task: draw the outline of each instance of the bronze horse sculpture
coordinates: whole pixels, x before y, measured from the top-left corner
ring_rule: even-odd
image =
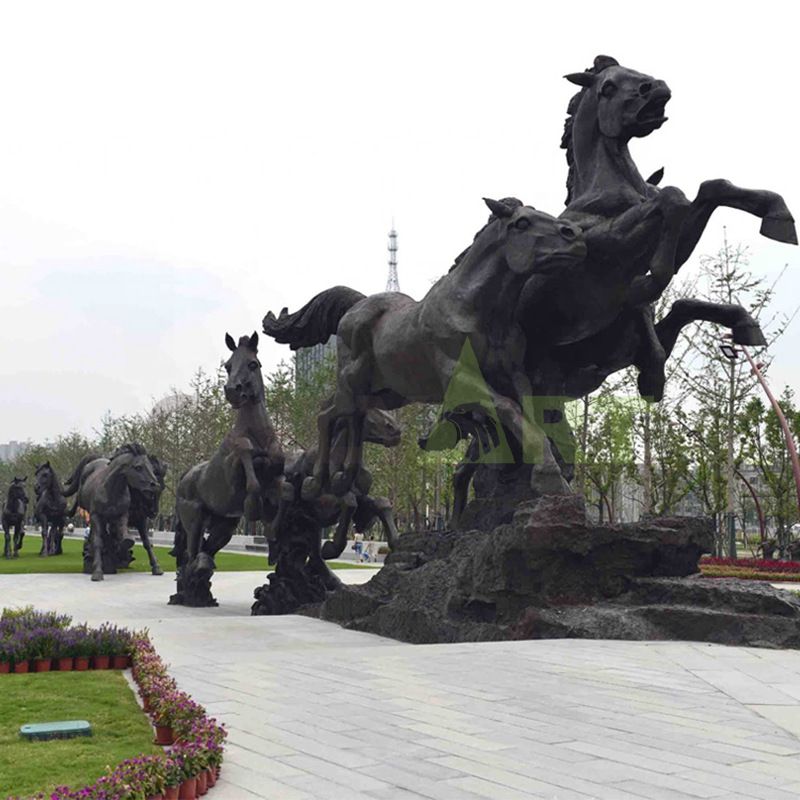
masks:
[[[103,581],[105,572],[116,572],[117,549],[132,541],[128,534],[128,523],[134,494],[138,492],[144,495],[154,494],[160,487],[145,447],[136,443],[121,445],[109,459],[92,455],[84,457],[67,480],[64,491],[66,496],[77,494],[75,505],[87,510],[90,515],[90,527],[89,548],[92,581]]]
[[[4,534],[4,558],[16,558],[23,545],[24,535],[24,524],[27,507],[29,501],[24,486],[27,476],[21,478],[14,477],[9,487],[6,500],[2,512],[2,523]],[[11,532],[13,528],[13,538]]]
[[[348,449],[343,468],[329,481],[332,492],[341,495],[350,490],[361,463],[364,414],[371,408],[395,409],[412,402],[442,403],[468,338],[481,372],[464,377],[467,395],[473,382],[480,382],[503,424],[520,444],[523,440],[522,398],[531,392],[524,370],[526,343],[520,323],[509,313],[529,281],[558,273],[582,262],[587,250],[577,226],[518,203],[513,209],[501,201],[485,200],[493,214],[448,274],[439,280],[420,302],[398,292],[367,296],[342,286],[320,293],[293,315],[284,310],[278,318],[269,312],[263,322],[265,333],[295,349],[323,342],[336,333],[339,369],[334,399],[318,416],[319,450],[313,472],[304,482],[304,497],[315,497],[328,486],[332,429],[337,420],[345,419],[348,427]],[[547,446],[538,477],[560,491],[560,474]],[[558,473],[558,483],[552,484],[553,474]]]
[[[210,579],[215,568],[214,555],[228,543],[241,518],[271,524],[280,503],[284,456],[265,406],[264,385],[257,353],[258,333],[239,338],[238,345],[228,333],[224,339],[232,355],[224,365],[228,375],[224,390],[226,398],[236,413],[233,426],[211,458],[192,467],[181,477],[177,489],[176,511],[177,519],[174,553],[178,566],[178,590],[170,599],[170,603],[197,606],[218,605],[210,591]]]
[[[35,510],[35,516],[40,521],[42,533],[42,543],[39,555],[44,556],[59,555],[63,553],[62,547],[63,531],[67,515],[67,504],[59,478],[48,460],[35,468],[34,491],[36,497]]]
[[[138,530],[143,546],[147,554],[151,570],[151,574],[157,576],[162,575],[163,571],[156,558],[149,535],[149,522],[158,512],[161,497],[165,487],[165,478],[168,466],[155,455],[147,454],[158,486],[151,492],[142,492],[134,489],[131,494],[131,504],[128,517],[128,525]]]

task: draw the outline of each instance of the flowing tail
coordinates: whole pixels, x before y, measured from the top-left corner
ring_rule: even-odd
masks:
[[[79,487],[82,474],[88,463],[101,457],[99,454],[91,453],[82,458],[70,476],[66,479],[62,493],[65,497],[69,497],[77,492]]]
[[[290,315],[285,307],[277,318],[272,312],[268,312],[263,321],[263,331],[280,343],[288,343],[293,350],[326,342],[331,335],[336,333],[339,323],[348,310],[358,302],[365,298],[364,294],[343,286],[337,286],[318,294],[299,310]]]

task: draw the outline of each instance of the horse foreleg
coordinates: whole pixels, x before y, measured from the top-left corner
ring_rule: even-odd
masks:
[[[337,414],[335,400],[320,411],[317,418],[318,438],[318,448],[312,474],[304,479],[301,490],[301,499],[306,500],[311,500],[319,496],[328,481],[331,444],[331,429]]]
[[[43,514],[38,517],[41,523],[41,536],[42,542],[39,556],[43,556],[46,557],[50,555],[50,527],[48,518],[46,514]]]
[[[364,414],[359,411],[355,411],[347,417],[348,434],[347,439],[347,451],[342,470],[333,475],[331,482],[331,490],[338,496],[344,496],[352,487],[362,462],[363,450]]]
[[[347,504],[343,508],[338,521],[336,530],[332,541],[327,541],[323,543],[321,551],[321,557],[326,560],[339,557],[346,547],[347,541],[347,535],[350,528],[355,510],[354,506]]]
[[[681,265],[690,257],[702,234],[714,210],[720,207],[728,207],[744,211],[762,219],[760,231],[762,235],[784,243],[794,244],[798,243],[794,220],[783,198],[775,192],[764,190],[753,190],[739,187],[724,179],[716,179],[703,182],[683,224],[676,256],[677,266]]]
[[[727,327],[732,331],[734,343],[753,346],[765,346],[767,343],[759,325],[743,306],[736,304],[723,304],[688,298],[675,301],[667,314],[655,326],[655,331],[667,357],[671,354],[681,330],[687,325],[696,321],[708,321]]]
[[[14,551],[13,556],[18,558],[18,552],[22,549],[25,532],[24,527],[24,520],[20,519],[15,525],[14,534]]]
[[[91,577],[92,581],[104,581],[102,557],[103,551],[103,540],[106,526],[103,520],[97,514],[93,514],[91,518],[90,527],[90,535],[92,540],[93,560],[93,569]]]
[[[253,459],[254,449],[252,442],[246,437],[242,437],[236,440],[237,452],[245,474],[245,484],[246,494],[244,512],[245,517],[248,522],[252,522],[260,520],[262,516],[262,507],[260,494],[261,490],[261,485],[255,472]]]
[[[3,525],[4,533],[4,557],[8,559],[12,558],[11,551],[11,541],[10,526],[4,523]]]
[[[151,574],[156,576],[164,574],[163,571],[158,563],[153,551],[152,545],[149,536],[147,523],[148,521],[146,517],[138,529],[139,531],[143,546],[147,554],[151,568]]]

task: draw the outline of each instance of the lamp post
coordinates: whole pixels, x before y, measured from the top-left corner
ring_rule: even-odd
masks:
[[[778,420],[783,432],[792,467],[797,497],[798,513],[800,513],[800,460],[791,430],[784,414],[777,399],[773,394],[761,370],[762,364],[755,362],[745,346],[739,344],[738,348],[726,342],[720,345],[720,349],[725,357],[733,362],[738,356],[738,351],[742,352],[770,402]],[[727,334],[725,338],[730,338],[731,334]]]

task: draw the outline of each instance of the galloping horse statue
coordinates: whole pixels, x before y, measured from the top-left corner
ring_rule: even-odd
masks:
[[[234,424],[212,457],[192,467],[181,477],[177,489],[175,546],[172,552],[178,563],[178,590],[170,599],[170,603],[194,606],[214,606],[218,604],[210,593],[210,579],[215,568],[213,557],[230,539],[241,518],[271,524],[280,503],[284,456],[265,406],[264,386],[257,354],[258,334],[240,337],[238,345],[228,333],[224,339],[232,354],[225,366],[228,376],[224,390],[227,401],[237,413]]]
[[[36,467],[35,474],[34,490],[36,498],[35,515],[40,522],[42,531],[42,543],[39,555],[43,556],[58,555],[62,554],[63,531],[66,520],[67,504],[60,481],[55,471],[48,461]]]
[[[163,574],[163,570],[159,565],[153,550],[149,535],[149,520],[154,517],[158,512],[161,496],[165,487],[165,479],[168,468],[156,455],[147,454],[158,485],[154,491],[146,493],[135,490],[131,492],[131,504],[128,517],[128,525],[138,530],[143,545],[148,557],[152,575],[158,576]]]
[[[255,601],[251,610],[254,615],[291,613],[303,604],[323,601],[327,592],[341,586],[340,581],[325,565],[324,560],[338,557],[344,550],[351,525],[359,532],[365,532],[376,520],[380,520],[390,549],[395,547],[398,536],[390,502],[387,498],[371,496],[372,474],[362,466],[359,470],[352,490],[341,497],[326,492],[312,499],[302,499],[302,483],[313,471],[317,453],[316,448],[291,452],[286,458],[281,503],[272,527],[269,540],[269,562],[277,566],[263,586],[255,590]],[[401,429],[389,412],[373,408],[367,412],[364,424],[365,441],[392,448],[400,443]],[[331,464],[341,465],[346,455],[347,445],[345,420],[340,420],[334,432],[331,454]],[[322,528],[336,525],[334,537],[320,546]]]
[[[647,136],[665,123],[664,109],[672,94],[665,82],[624,67],[608,56],[597,56],[591,69],[565,77],[582,88],[570,101],[561,145],[566,151],[568,167],[567,205],[560,217],[580,227],[588,250],[584,263],[559,273],[558,280],[530,282],[520,297],[518,309],[529,345],[526,355],[529,377],[536,393],[579,397],[597,388],[610,373],[634,364],[639,370],[639,389],[642,395],[660,401],[664,387],[664,365],[683,326],[695,321],[709,321],[731,328],[734,343],[756,346],[767,344],[757,323],[742,306],[687,299],[677,300],[663,319],[655,322],[653,305],[692,253],[715,209],[725,207],[740,209],[761,218],[761,234],[778,241],[797,245],[795,223],[782,197],[772,191],[744,189],[722,179],[704,180],[692,202],[677,187],[658,188],[663,169],[644,180],[627,149],[630,138]]]
[[[23,544],[24,536],[24,523],[27,506],[29,501],[24,486],[27,476],[21,478],[14,477],[8,491],[6,501],[2,511],[2,523],[4,534],[4,558],[16,558]],[[13,543],[11,532],[13,528]]]
[[[92,581],[103,581],[105,572],[113,574],[116,570],[118,552],[133,543],[128,534],[128,522],[134,493],[153,494],[159,490],[159,484],[145,448],[136,442],[119,446],[110,459],[91,455],[84,457],[67,480],[64,492],[67,497],[77,493],[76,504],[90,513],[90,530],[89,549]]]
[[[478,395],[483,392],[517,442],[523,442],[521,403],[531,390],[524,370],[526,342],[520,322],[510,313],[529,280],[547,279],[581,263],[587,251],[578,226],[566,220],[559,220],[514,200],[514,206],[501,201],[485,200],[493,215],[447,275],[440,279],[420,302],[398,292],[368,296],[344,287],[335,287],[319,294],[293,315],[284,309],[278,318],[268,312],[263,323],[265,333],[295,349],[326,341],[331,334],[337,335],[339,369],[334,399],[318,416],[319,450],[313,472],[303,483],[304,497],[315,497],[328,486],[332,430],[338,419],[347,420],[348,449],[343,468],[330,479],[330,489],[340,496],[350,490],[361,463],[364,415],[369,408],[395,409],[412,402],[441,403],[468,339],[480,369],[464,377],[463,393]],[[561,491],[561,474],[547,446],[537,474],[541,487]]]

